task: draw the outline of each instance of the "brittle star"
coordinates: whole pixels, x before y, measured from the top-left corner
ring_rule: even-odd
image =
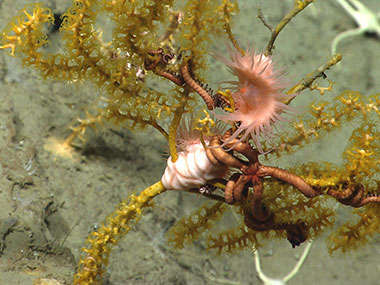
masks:
[[[357,0],[336,0],[346,11],[354,20],[358,27],[354,29],[343,32],[339,34],[334,38],[332,43],[331,50],[332,54],[335,54],[337,50],[337,46],[340,41],[345,38],[362,34],[369,33],[374,34],[380,38],[380,11],[376,14],[370,10],[360,2]]]

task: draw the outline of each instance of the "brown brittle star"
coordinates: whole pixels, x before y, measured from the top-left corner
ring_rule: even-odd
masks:
[[[225,185],[224,194],[224,201],[229,204],[246,201],[248,198],[249,207],[244,209],[244,221],[248,228],[256,231],[283,230],[287,231],[287,237],[293,247],[298,246],[307,239],[307,226],[303,221],[299,220],[295,223],[280,223],[276,224],[274,218],[276,213],[270,213],[266,207],[262,202],[263,192],[263,178],[268,176],[282,181],[292,186],[301,192],[305,197],[312,198],[320,195],[323,193],[322,189],[312,187],[302,178],[294,174],[282,169],[261,164],[258,159],[260,153],[247,142],[243,142],[235,139],[228,143],[225,147],[233,150],[227,151],[220,146],[231,136],[231,129],[221,137],[215,136],[211,139],[210,144],[206,151],[209,160],[214,164],[223,164],[241,171],[231,175],[230,179],[222,181]],[[376,194],[364,193],[365,187],[361,184],[352,184],[347,186],[342,190],[328,189],[325,193],[337,199],[341,204],[356,207],[361,207],[369,203],[380,203],[380,196]],[[234,154],[234,152],[242,155],[248,160],[244,160]],[[254,189],[251,193],[247,192],[250,186]]]
[[[229,167],[238,169],[242,172],[233,174],[225,184],[225,202],[232,204],[236,202],[242,202],[249,198],[250,206],[244,210],[244,221],[248,228],[256,231],[283,230],[287,231],[287,238],[294,248],[299,245],[307,239],[306,232],[307,228],[305,223],[301,221],[297,221],[297,223],[284,223],[276,224],[274,218],[274,214],[269,212],[262,202],[263,190],[262,179],[266,176],[270,176],[283,181],[293,186],[300,191],[307,197],[311,198],[322,194],[315,190],[300,177],[285,170],[279,168],[266,166],[261,164],[258,159],[259,152],[255,149],[247,142],[242,142],[236,139],[228,143],[226,147],[234,146],[232,151],[226,152],[221,146],[223,141],[227,140],[232,133],[228,130],[221,140],[217,135],[211,139],[210,146],[206,151],[209,160],[228,165]],[[233,150],[245,156],[248,160],[243,160],[233,154]],[[248,187],[253,187],[252,194],[248,196]]]
[[[213,138],[210,143],[211,148],[208,149],[208,154],[211,154],[218,161],[228,165],[230,167],[239,169],[243,174],[240,175],[249,176],[253,185],[257,184],[264,176],[270,176],[291,185],[303,193],[306,197],[311,198],[315,197],[321,194],[321,193],[309,185],[305,180],[298,176],[285,170],[278,168],[264,165],[259,162],[258,157],[261,154],[247,142],[243,142],[236,139],[229,142],[225,147],[229,148],[233,146],[233,150],[245,156],[249,160],[247,161],[243,160],[235,156],[230,152],[225,151],[221,146],[222,142],[228,139],[231,134],[231,129],[222,136],[222,141],[217,137]],[[240,195],[240,193],[235,193],[236,191],[232,195]],[[239,180],[242,182],[245,180],[241,179]]]

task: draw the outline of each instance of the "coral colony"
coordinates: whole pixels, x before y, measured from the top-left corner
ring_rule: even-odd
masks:
[[[208,241],[208,248],[220,254],[260,246],[271,239],[287,239],[292,247],[317,238],[326,231],[331,231],[326,243],[330,252],[355,250],[380,231],[380,151],[380,133],[378,124],[380,117],[380,95],[366,96],[356,91],[346,91],[337,95],[333,101],[314,103],[300,112],[292,112],[292,99],[306,89],[317,90],[315,97],[332,88],[317,85],[317,81],[325,79],[327,70],[341,60],[341,54],[334,54],[330,60],[310,73],[288,90],[283,80],[284,75],[277,69],[272,57],[275,40],[287,23],[310,4],[312,0],[296,1],[287,15],[273,29],[259,10],[259,17],[271,33],[267,48],[261,53],[253,53],[253,46],[243,50],[235,39],[231,23],[238,10],[238,2],[230,0],[209,1],[190,0],[181,5],[172,0],[144,0],[138,1],[112,0],[74,0],[72,6],[62,17],[61,32],[66,53],[47,54],[42,47],[49,41],[44,33],[44,24],[53,24],[54,18],[51,10],[40,4],[30,5],[24,8],[2,32],[0,49],[8,50],[11,55],[20,57],[25,65],[40,71],[43,77],[69,81],[91,81],[105,93],[105,106],[95,115],[81,120],[60,148],[68,148],[77,138],[81,139],[86,128],[105,120],[140,132],[150,126],[167,138],[170,153],[164,173],[158,182],[121,202],[98,229],[89,235],[74,278],[76,284],[100,283],[113,247],[141,217],[154,198],[168,190],[189,191],[210,199],[212,203],[195,210],[190,216],[182,218],[168,233],[169,243],[178,248],[202,237]],[[347,122],[357,124],[343,152],[341,164],[306,162],[284,170],[271,164],[271,158],[283,159],[328,134],[336,131]],[[228,40],[229,57],[215,56],[232,70],[230,87],[214,91],[207,86],[203,75],[209,68],[207,57],[211,54],[210,45],[214,39]],[[105,12],[115,23],[111,43],[104,43],[99,32],[95,32],[94,25],[98,12]],[[223,230],[218,222],[223,214],[232,210],[241,215],[241,222]],[[335,225],[337,204],[343,204],[358,216],[339,225]],[[148,88],[146,82],[157,77],[168,87],[166,92]],[[285,117],[286,131],[276,132],[277,125],[290,110],[290,116]]]

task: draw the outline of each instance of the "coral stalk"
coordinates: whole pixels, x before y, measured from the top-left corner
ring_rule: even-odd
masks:
[[[138,221],[141,217],[143,209],[152,206],[151,200],[158,195],[166,191],[161,181],[159,181],[147,188],[138,195],[132,195],[130,198],[130,202],[124,201],[120,203],[114,212],[109,215],[105,223],[96,231],[91,233],[87,239],[87,243],[89,246],[82,249],[86,254],[80,259],[78,271],[74,277],[74,284],[101,284],[101,278],[105,270],[104,266],[108,264],[109,255],[113,246],[117,244],[120,239],[131,229],[131,221]]]

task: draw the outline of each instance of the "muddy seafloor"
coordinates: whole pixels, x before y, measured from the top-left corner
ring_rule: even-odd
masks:
[[[11,58],[5,51],[0,51],[0,284],[71,284],[80,251],[89,232],[95,229],[121,200],[159,180],[165,167],[165,141],[158,132],[151,130],[141,133],[132,133],[125,128],[99,127],[97,132],[88,131],[86,145],[76,152],[73,159],[55,157],[45,146],[50,138],[66,138],[71,133],[68,128],[101,93],[89,84],[75,85],[54,81],[42,81],[35,71],[23,69],[18,59]],[[248,250],[236,254],[219,256],[205,249],[205,241],[201,240],[178,251],[167,244],[165,234],[175,221],[205,202],[201,196],[186,193],[167,192],[156,199],[156,207],[146,212],[141,220],[113,251],[103,284],[260,284],[256,273],[252,252]],[[285,69],[290,82],[294,83],[329,59],[331,41],[339,32],[355,28],[354,22],[334,0],[322,1],[296,17],[280,35],[276,42],[276,58]],[[379,284],[380,270],[380,240],[377,235],[368,245],[353,253],[328,256],[324,237],[315,241],[310,255],[298,274],[292,279],[291,284]],[[370,94],[380,92],[380,40],[361,35],[341,42],[338,50],[344,54],[343,64],[326,73],[335,83],[333,93],[325,94],[322,99],[329,100],[341,91],[348,89]],[[260,5],[269,23],[275,24],[291,7],[290,1],[276,0],[248,1],[240,1],[241,13],[236,19],[233,29],[243,43],[254,43],[257,50],[264,49],[270,34],[257,18],[256,4]],[[338,163],[351,129],[343,127],[341,132],[335,134],[278,164],[284,167],[310,161],[328,161]],[[287,241],[267,243],[260,251],[264,271],[271,277],[280,277],[289,272],[302,252],[302,248],[292,249]],[[0,29],[4,26],[29,0],[0,0]],[[210,73],[210,85],[216,88],[218,81],[232,78],[226,69],[212,59],[213,67]],[[309,102],[311,95],[321,100],[319,93],[306,91],[292,104],[299,110]],[[58,13],[62,13],[72,1],[45,1]],[[380,11],[379,1],[362,1],[376,11]],[[53,40],[57,41],[59,35],[54,35]],[[341,216],[346,214],[339,209]]]

